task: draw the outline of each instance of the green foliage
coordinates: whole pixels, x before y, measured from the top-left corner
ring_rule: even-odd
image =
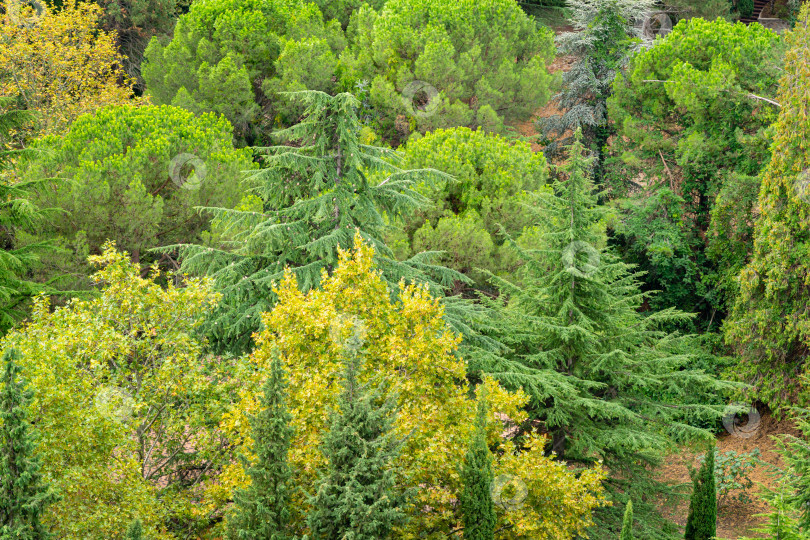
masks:
[[[171,104],[185,108],[195,113],[210,112],[224,115],[233,125],[235,139],[252,144],[261,140],[260,136],[268,121],[286,110],[283,98],[276,93],[282,90],[298,90],[302,84],[308,89],[331,91],[335,56],[344,46],[342,32],[337,23],[325,25],[317,5],[300,0],[204,0],[192,3],[189,12],[178,20],[171,42],[166,44],[153,37],[146,50],[142,73],[147,85],[147,92],[155,104]]]
[[[212,245],[182,245],[183,269],[210,275],[216,280],[217,289],[223,293],[223,301],[206,328],[215,345],[241,351],[251,346],[250,335],[259,328],[260,314],[273,306],[276,298],[273,286],[287,267],[293,268],[303,291],[319,286],[323,271],[332,272],[337,261],[339,248],[350,248],[356,231],[374,246],[384,274],[395,290],[399,279],[428,281],[436,294],[457,279],[465,279],[461,274],[431,264],[431,254],[419,254],[403,263],[395,260],[392,252],[383,241],[386,224],[383,213],[394,220],[424,205],[424,199],[414,188],[417,183],[426,181],[439,172],[420,170],[405,171],[396,165],[397,154],[389,150],[361,144],[358,139],[360,128],[356,114],[357,100],[349,94],[330,95],[312,91],[295,94],[306,107],[306,119],[296,126],[277,133],[277,137],[289,144],[265,148],[265,166],[246,180],[260,200],[254,208],[244,209],[207,208],[223,236],[213,239]],[[379,183],[370,182],[369,177],[382,179]]]
[[[737,9],[739,13],[741,18],[748,18],[754,15],[754,0],[737,0]]]
[[[551,79],[545,66],[553,59],[554,50],[551,31],[544,27],[539,27],[511,0],[388,0],[379,14],[369,7],[363,7],[354,14],[348,33],[350,45],[341,57],[343,68],[341,79],[345,89],[352,87],[357,80],[371,80],[370,100],[377,114],[378,127],[384,138],[394,140],[406,137],[414,130],[422,132],[440,127],[479,126],[498,132],[503,120],[525,118],[548,99]],[[427,88],[417,92],[420,82],[427,83]],[[430,95],[431,87],[438,93],[434,96]]]
[[[803,376],[810,347],[810,315],[807,309],[808,287],[810,280],[810,178],[807,173],[810,162],[810,155],[803,146],[805,138],[810,135],[810,122],[806,114],[808,82],[807,73],[810,68],[810,34],[803,21],[786,38],[789,48],[777,99],[781,106],[774,130],[773,155],[764,173],[757,205],[758,211],[754,227],[754,243],[750,261],[738,275],[739,294],[726,321],[726,341],[741,356],[736,371],[747,382],[754,383],[756,396],[774,409],[806,400],[806,393],[798,382]],[[810,17],[810,5],[804,4],[799,19],[806,22]]]
[[[766,129],[775,117],[776,107],[751,95],[773,98],[781,67],[781,39],[777,34],[759,25],[734,24],[721,19],[712,21],[696,18],[680,22],[664,39],[635,56],[625,73],[617,76],[613,95],[608,102],[609,115],[616,123],[618,134],[611,146],[606,181],[612,198],[620,199],[621,217],[615,224],[615,242],[624,260],[637,265],[646,275],[647,288],[663,292],[651,300],[653,310],[672,306],[700,313],[699,325],[704,328],[726,309],[737,288],[734,279],[751,250],[751,219],[758,189],[757,175],[769,158],[769,141]]]
[[[632,500],[628,500],[623,518],[622,527],[619,540],[634,540],[633,531],[632,532],[633,524],[633,507]]]
[[[161,245],[199,240],[209,221],[195,210],[196,206],[236,206],[242,195],[239,180],[243,170],[254,168],[249,149],[237,150],[233,148],[229,125],[226,119],[209,114],[196,117],[191,113],[172,106],[150,107],[117,106],[103,109],[94,115],[82,116],[63,138],[49,137],[42,141],[24,173],[25,179],[54,178],[53,183],[37,190],[33,200],[44,208],[54,209],[47,223],[33,239],[57,237],[59,243],[71,252],[66,256],[55,256],[45,260],[45,279],[64,273],[75,276],[77,280],[66,283],[70,288],[86,288],[88,268],[84,262],[89,253],[97,254],[106,240],[114,240],[118,246],[129,251],[135,260],[149,261],[148,249]],[[196,159],[186,162],[193,155]]]
[[[495,512],[491,492],[493,482],[492,465],[492,456],[486,441],[487,425],[487,406],[485,401],[479,398],[475,427],[463,465],[461,472],[463,490],[459,499],[464,524],[463,539],[468,540],[493,540],[496,522]]]
[[[714,449],[710,449],[698,473],[693,476],[693,493],[690,501],[689,512],[685,532],[685,540],[713,540],[716,536],[717,503],[716,499]]]
[[[400,254],[410,256],[422,251],[442,251],[442,263],[475,279],[479,287],[485,285],[478,268],[500,274],[509,270],[514,263],[509,250],[503,248],[502,231],[517,237],[533,222],[525,206],[527,194],[543,189],[548,176],[546,160],[541,153],[534,153],[528,143],[510,141],[498,135],[462,127],[448,130],[439,129],[409,143],[405,149],[403,166],[409,169],[431,167],[453,176],[418,186],[419,190],[432,204],[405,216],[401,228],[389,234],[392,238],[402,237],[408,246]]]
[[[41,519],[46,507],[58,498],[43,476],[40,459],[37,453],[35,436],[28,418],[28,409],[34,394],[19,377],[21,370],[19,364],[20,354],[15,348],[8,348],[3,353],[2,393],[0,393],[0,460],[0,538],[19,540],[44,540],[51,537]]]
[[[562,34],[558,39],[558,51],[563,54],[575,55],[578,59],[562,79],[562,89],[554,98],[558,108],[565,111],[561,114],[545,117],[538,123],[545,137],[553,138],[546,147],[545,152],[552,155],[560,148],[571,143],[573,137],[565,134],[580,129],[588,146],[599,155],[608,137],[606,100],[610,96],[612,83],[619,71],[626,64],[631,49],[638,44],[640,33],[635,20],[651,10],[654,0],[569,0],[568,5],[573,10],[571,24],[575,31]]]
[[[747,492],[753,486],[753,482],[748,475],[756,465],[756,461],[760,454],[759,449],[755,448],[752,452],[742,452],[738,453],[734,451],[723,452],[715,451],[715,479],[717,491],[717,503],[720,508],[732,500],[730,496],[730,491],[739,491],[733,499],[745,504],[750,503],[751,499]]]
[[[243,457],[243,465],[252,481],[247,488],[237,490],[234,495],[236,510],[228,523],[230,538],[237,540],[288,540],[292,537],[288,534],[290,518],[290,497],[292,472],[287,458],[294,431],[290,423],[292,418],[287,408],[285,374],[280,357],[276,354],[270,366],[270,373],[263,387],[262,410],[251,419],[251,435],[255,460],[252,464]]]
[[[552,436],[552,450],[569,461],[591,463],[601,459],[612,473],[608,486],[611,496],[636,500],[644,537],[668,538],[672,530],[648,502],[650,493],[666,493],[667,489],[652,478],[647,467],[658,462],[674,440],[709,438],[709,433],[685,423],[681,407],[717,417],[720,409],[706,405],[723,384],[691,365],[690,338],[664,330],[667,326],[691,317],[672,308],[654,313],[640,313],[639,308],[651,294],[641,292],[637,275],[604,246],[606,207],[597,205],[593,185],[586,173],[591,163],[578,139],[569,150],[570,159],[562,170],[564,178],[553,182],[554,193],[539,196],[535,218],[546,231],[535,249],[526,249],[510,242],[523,264],[517,273],[517,283],[492,277],[501,293],[499,320],[492,323],[510,351],[498,358],[487,356],[471,359],[471,369],[492,373],[509,388],[522,388],[530,397],[528,410],[532,418],[539,420]],[[596,514],[596,537],[605,537],[619,529],[622,517],[618,505]],[[687,394],[693,399],[688,406],[682,402]]]
[[[316,494],[309,500],[313,508],[308,516],[307,521],[313,539],[352,538],[358,540],[374,540],[390,538],[393,527],[404,519],[405,495],[396,492],[396,463],[403,445],[393,430],[397,396],[390,394],[386,397],[380,390],[368,391],[358,380],[362,342],[355,330],[345,346],[346,365],[342,383],[343,389],[332,417],[329,431],[324,438],[322,450],[328,462],[326,470],[318,482]]]
[[[351,16],[364,5],[368,5],[376,11],[380,11],[387,0],[313,0],[321,10],[325,21],[330,21],[336,18],[340,23],[341,27],[345,30],[349,24]]]
[[[141,520],[135,519],[130,525],[127,530],[125,540],[143,540],[143,529]]]
[[[696,18],[698,17],[709,21],[713,21],[719,17],[725,19],[730,19],[731,15],[732,0],[666,0],[666,6],[675,12],[678,17],[682,19]]]

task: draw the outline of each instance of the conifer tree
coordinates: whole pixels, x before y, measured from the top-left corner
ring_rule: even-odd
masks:
[[[758,213],[754,227],[754,245],[750,261],[738,276],[739,293],[725,325],[726,342],[739,353],[738,372],[745,381],[755,386],[756,397],[774,408],[808,401],[808,396],[796,396],[797,381],[806,375],[808,351],[810,347],[810,313],[807,308],[808,286],[810,279],[810,153],[805,142],[810,136],[810,79],[806,76],[810,69],[810,4],[804,3],[794,30],[787,33],[785,39],[789,49],[785,57],[784,73],[776,99],[781,105],[775,125],[771,159],[763,176],[757,205]]]
[[[698,473],[693,477],[693,492],[690,502],[689,513],[685,531],[685,540],[713,540],[716,536],[716,520],[717,508],[714,463],[715,448],[710,448]]]
[[[621,528],[620,540],[634,540],[633,531],[632,532],[633,524],[633,507],[632,500],[628,500],[624,515],[622,529]]]
[[[143,536],[142,523],[140,519],[137,519],[132,522],[128,528],[126,535],[126,540],[143,540]]]
[[[403,519],[406,494],[396,493],[394,465],[401,447],[392,430],[395,412],[396,397],[391,395],[380,404],[382,398],[380,390],[367,391],[357,380],[360,366],[359,349],[362,342],[356,331],[345,346],[346,365],[343,381],[343,390],[329,432],[324,438],[323,451],[328,461],[327,469],[319,480],[316,494],[309,499],[313,509],[307,519],[312,538],[319,540],[350,538],[354,540],[378,540],[390,537],[393,527]]]
[[[285,267],[292,267],[303,290],[316,287],[324,270],[331,273],[337,261],[339,248],[350,249],[356,231],[373,247],[385,277],[395,286],[401,278],[431,282],[433,294],[439,294],[455,280],[470,281],[459,273],[431,264],[432,253],[421,253],[403,263],[395,260],[391,249],[382,241],[388,218],[393,220],[425,204],[427,200],[414,189],[415,184],[441,172],[422,169],[405,171],[397,167],[398,154],[389,150],[361,144],[357,99],[347,92],[333,96],[317,91],[288,93],[291,99],[300,100],[306,107],[303,122],[274,134],[289,144],[257,149],[264,154],[264,167],[247,178],[247,183],[261,201],[252,209],[205,208],[218,221],[223,240],[214,246],[169,246],[166,250],[181,248],[184,270],[211,275],[223,297],[220,307],[206,327],[215,344],[231,350],[242,350],[249,347],[251,334],[259,328],[259,315],[272,307],[276,299],[271,286],[282,277]]]
[[[553,194],[540,194],[535,217],[547,233],[540,238],[538,249],[525,249],[510,241],[522,264],[514,283],[491,275],[502,297],[491,305],[500,312],[493,326],[510,351],[501,355],[480,355],[471,360],[471,368],[491,373],[509,388],[522,388],[531,398],[528,412],[552,434],[552,449],[562,458],[587,464],[601,459],[612,473],[606,486],[611,495],[636,499],[644,536],[666,539],[668,525],[653,506],[641,501],[652,492],[663,493],[667,489],[651,477],[648,467],[657,463],[673,439],[710,438],[710,434],[684,422],[685,409],[720,417],[719,408],[704,406],[720,387],[729,387],[689,365],[690,338],[666,330],[671,323],[688,319],[689,315],[671,308],[652,313],[642,313],[639,309],[651,293],[641,292],[637,274],[605,247],[605,207],[597,205],[593,185],[586,173],[590,163],[577,131],[568,162],[553,185]],[[608,537],[621,527],[620,507],[616,504],[595,514],[600,537]],[[689,395],[694,404],[684,405],[684,396]]]
[[[289,509],[291,469],[287,458],[293,435],[292,418],[286,403],[286,380],[279,353],[275,353],[271,364],[270,373],[263,387],[262,409],[251,421],[253,448],[257,460],[251,465],[243,458],[247,473],[251,479],[251,484],[245,489],[240,490],[234,495],[236,510],[229,522],[229,537],[235,540],[287,540],[292,538],[288,529],[291,515]]]
[[[22,358],[15,348],[5,350],[2,359],[3,365],[2,386],[0,393],[0,469],[0,538],[19,540],[42,540],[50,537],[41,522],[41,517],[46,506],[56,500],[56,495],[42,478],[40,461],[35,452],[35,436],[28,421],[26,408],[32,397],[32,393],[18,377],[21,370],[17,363]]]
[[[464,528],[463,539],[468,540],[493,540],[496,520],[491,492],[493,479],[492,468],[492,456],[486,441],[487,411],[487,406],[483,396],[479,400],[475,427],[466,456],[461,474],[463,483],[463,490],[460,499]]]

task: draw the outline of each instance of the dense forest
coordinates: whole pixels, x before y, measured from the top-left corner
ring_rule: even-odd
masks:
[[[672,540],[749,539],[810,540],[810,2],[778,0],[0,0],[0,540],[188,540],[569,539]]]

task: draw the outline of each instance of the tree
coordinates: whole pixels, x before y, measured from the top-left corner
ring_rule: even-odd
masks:
[[[394,434],[405,439],[398,465],[401,469],[397,484],[403,491],[415,489],[411,505],[407,507],[408,522],[394,530],[396,538],[408,538],[429,531],[444,536],[459,528],[462,520],[457,503],[462,487],[458,467],[464,458],[473,429],[476,407],[466,380],[465,362],[453,355],[461,340],[446,326],[443,305],[422,286],[401,284],[399,294],[393,299],[389,285],[376,266],[373,249],[358,238],[353,251],[340,251],[336,271],[323,277],[320,288],[303,292],[290,269],[276,288],[279,301],[263,318],[263,328],[256,336],[257,346],[240,370],[241,400],[223,424],[230,440],[245,440],[246,415],[258,410],[258,374],[266,371],[276,349],[286,360],[289,371],[289,405],[297,435],[290,452],[295,484],[311,494],[317,482],[317,471],[327,467],[326,457],[318,451],[331,424],[325,410],[336,409],[343,387],[335,383],[345,371],[345,344],[359,330],[365,339],[357,380],[384,393],[376,404],[395,394],[398,413],[394,420]],[[505,425],[501,421],[487,424],[487,442],[494,452],[493,473],[520,476],[527,489],[521,505],[509,506],[497,515],[504,538],[570,537],[587,531],[592,509],[603,504],[601,488],[602,472],[598,465],[573,471],[543,452],[545,437],[534,434],[521,438],[520,445],[504,435]],[[525,394],[506,391],[488,377],[483,379],[488,407],[495,418],[508,418],[518,426],[525,421]],[[230,465],[222,473],[223,488],[231,489],[249,482],[241,469]]]
[[[17,136],[22,139],[33,138],[43,134],[62,134],[77,117],[111,104],[130,102],[132,81],[122,71],[123,60],[116,47],[115,37],[99,29],[98,25],[102,12],[98,4],[66,0],[59,11],[49,9],[44,1],[39,4],[43,11],[32,23],[18,24],[11,20],[15,10],[5,9],[5,21],[0,27],[0,74],[0,97],[15,98],[18,108],[34,112],[30,125]]]
[[[407,493],[397,493],[397,474],[396,465],[403,444],[393,430],[396,407],[396,397],[390,394],[384,399],[379,388],[369,392],[359,383],[358,376],[362,343],[361,328],[355,327],[344,345],[346,366],[342,382],[343,389],[332,417],[329,431],[324,437],[322,451],[329,464],[317,483],[317,491],[310,499],[311,509],[306,521],[314,539],[351,538],[362,540],[372,540],[390,538],[394,527],[403,521]],[[383,398],[382,405],[376,404]]]
[[[36,447],[37,442],[29,421],[27,408],[32,399],[32,393],[18,377],[21,371],[19,364],[20,354],[15,348],[6,348],[2,357],[3,364],[2,389],[0,396],[0,417],[3,421],[0,430],[0,537],[24,540],[43,540],[51,537],[42,523],[41,518],[46,506],[57,500],[57,495],[43,478],[40,459]]]
[[[350,28],[350,45],[341,57],[343,88],[350,89],[359,80],[370,80],[370,101],[377,116],[376,125],[385,140],[396,140],[407,137],[414,129],[422,132],[455,126],[482,127],[489,131],[501,131],[504,120],[523,119],[547,101],[552,78],[545,67],[554,57],[552,32],[531,19],[512,0],[388,0],[378,15],[371,7],[362,7],[354,14]]]
[[[716,520],[717,508],[714,463],[714,449],[710,448],[700,469],[693,479],[693,492],[690,502],[689,512],[685,532],[685,540],[713,540],[716,536]]]
[[[789,47],[777,98],[781,106],[774,128],[773,155],[763,175],[757,206],[759,211],[754,226],[754,241],[751,259],[738,276],[739,292],[725,325],[726,341],[741,358],[736,369],[742,379],[753,384],[756,397],[775,409],[790,404],[802,404],[808,397],[797,391],[796,381],[801,379],[810,342],[810,315],[807,310],[808,284],[810,280],[810,262],[807,255],[810,244],[810,177],[807,172],[810,165],[810,154],[801,143],[810,133],[810,122],[806,116],[808,81],[805,75],[810,67],[809,34],[805,23],[810,17],[810,5],[804,4],[799,17],[800,22],[785,38]]]
[[[270,366],[270,373],[263,387],[262,410],[251,419],[251,435],[255,460],[252,464],[243,458],[243,465],[252,481],[247,488],[238,490],[234,495],[236,509],[228,523],[230,537],[236,540],[287,540],[292,538],[288,533],[290,518],[290,482],[292,473],[288,460],[288,454],[294,432],[290,422],[292,418],[288,410],[285,397],[287,385],[280,356],[276,354]]]
[[[142,524],[141,520],[137,519],[130,524],[127,530],[126,536],[126,540],[143,540]]]
[[[552,98],[562,113],[541,119],[539,125],[545,138],[553,138],[545,148],[546,154],[553,154],[560,148],[571,143],[572,138],[564,134],[581,129],[586,145],[599,157],[610,134],[607,118],[606,102],[611,93],[611,87],[614,79],[627,63],[631,50],[638,46],[641,36],[637,22],[653,10],[654,0],[568,0],[568,6],[572,11],[571,24],[575,31],[562,34],[558,39],[558,53],[575,55],[577,60],[570,70],[563,75],[562,90]]]
[[[634,540],[633,531],[633,507],[632,500],[628,500],[623,519],[622,527],[620,536],[620,540]]]
[[[782,40],[776,33],[759,25],[734,24],[722,19],[709,21],[698,18],[680,22],[664,39],[633,57],[626,72],[618,75],[613,86],[613,95],[608,101],[609,116],[615,120],[618,135],[610,145],[604,182],[621,208],[621,219],[615,224],[617,246],[625,261],[636,264],[645,274],[646,289],[663,291],[650,301],[653,310],[674,306],[700,313],[699,325],[704,328],[711,321],[719,321],[736,293],[735,278],[752,251],[753,220],[760,181],[758,175],[770,158],[768,129],[779,108],[765,100],[774,98],[783,56]]]
[[[463,127],[451,129],[439,129],[408,142],[403,155],[403,168],[410,169],[431,167],[452,176],[416,186],[430,202],[426,207],[405,215],[401,227],[389,233],[390,243],[399,257],[411,256],[421,251],[443,251],[443,256],[438,261],[475,279],[478,287],[487,286],[477,269],[482,268],[497,273],[509,270],[513,263],[510,250],[504,249],[500,226],[511,235],[518,236],[531,224],[530,214],[524,209],[527,193],[543,189],[548,178],[547,163],[542,153],[535,153],[527,142],[511,141],[499,135]]]
[[[394,288],[400,279],[429,281],[437,295],[455,279],[465,279],[460,274],[431,264],[430,255],[421,254],[403,263],[396,261],[384,241],[388,218],[394,220],[424,204],[424,198],[413,189],[417,182],[429,179],[432,173],[424,170],[405,171],[397,166],[397,155],[389,150],[361,144],[359,140],[359,124],[356,113],[357,101],[351,94],[328,95],[321,92],[301,92],[294,95],[306,105],[306,118],[301,123],[276,134],[286,145],[264,148],[264,166],[245,180],[259,198],[253,206],[242,209],[207,208],[222,235],[209,245],[168,246],[167,250],[181,249],[182,270],[212,276],[223,297],[222,304],[206,327],[213,344],[234,351],[244,351],[252,345],[249,336],[259,328],[260,314],[271,309],[276,299],[274,285],[284,274],[285,267],[292,267],[304,291],[319,286],[323,271],[334,271],[340,248],[349,248],[356,231],[374,246],[386,276]]]
[[[496,522],[495,512],[491,492],[493,482],[492,467],[492,456],[486,441],[487,407],[485,401],[479,400],[475,428],[463,465],[461,473],[463,486],[460,502],[464,526],[463,536],[465,540],[493,540]]]
[[[149,263],[156,259],[149,250],[160,245],[200,241],[210,221],[195,210],[197,206],[237,207],[243,194],[240,178],[243,172],[255,168],[249,149],[234,149],[230,124],[223,118],[208,113],[197,117],[190,112],[171,106],[152,107],[114,106],[78,119],[63,137],[47,137],[35,146],[37,151],[23,172],[24,179],[57,178],[37,189],[33,201],[44,208],[58,208],[33,239],[53,238],[69,252],[46,259],[42,271],[45,280],[66,274],[73,277],[72,281],[63,280],[62,286],[71,289],[87,289],[90,270],[85,262],[89,253],[97,254],[108,239],[130,253],[135,261]],[[173,267],[170,253],[162,257],[163,266]]]
[[[286,71],[306,76],[306,88],[325,91],[331,90],[337,54],[345,45],[339,23],[325,25],[321,13],[315,4],[299,0],[210,0],[192,3],[189,12],[179,18],[170,43],[164,43],[157,37],[152,38],[145,52],[141,71],[147,86],[147,93],[156,104],[169,104],[185,108],[195,113],[210,112],[224,115],[234,127],[234,136],[240,143],[261,144],[263,131],[275,122],[276,117],[286,104],[278,92],[284,90],[300,90],[296,83],[301,82]],[[319,54],[311,55],[313,46],[319,50]],[[315,73],[323,73],[317,80],[311,77]],[[324,72],[324,64],[332,67]]]
[[[652,478],[648,467],[658,462],[674,440],[710,438],[710,433],[687,424],[685,412],[693,409],[716,419],[721,409],[705,405],[719,388],[731,388],[690,365],[695,340],[666,330],[665,326],[690,317],[672,308],[652,314],[638,311],[650,294],[641,292],[639,281],[632,268],[605,248],[605,221],[608,209],[597,204],[592,181],[587,175],[590,160],[577,132],[561,175],[553,184],[553,193],[539,195],[535,218],[546,230],[532,250],[510,243],[523,263],[514,282],[491,276],[502,297],[491,302],[498,316],[493,322],[493,329],[510,349],[499,357],[491,355],[470,359],[471,369],[491,374],[509,389],[522,388],[529,396],[528,413],[552,435],[552,451],[570,462],[593,463],[601,459],[612,473],[606,487],[614,498],[634,498],[650,538],[667,538],[673,531],[652,505],[640,503],[653,492],[665,493],[668,489]],[[606,537],[620,527],[622,517],[617,504],[596,514],[598,537]]]
[[[100,269],[93,278],[99,292],[88,300],[75,300],[65,306],[52,308],[46,297],[36,299],[29,324],[5,336],[3,346],[15,345],[22,354],[21,362],[35,395],[43,472],[63,498],[50,506],[42,521],[58,539],[119,538],[135,518],[142,519],[144,535],[153,540],[163,540],[194,535],[218,524],[232,492],[215,482],[224,463],[236,462],[233,447],[217,426],[230,409],[241,382],[233,378],[234,360],[206,354],[204,341],[196,334],[201,320],[218,299],[209,281],[161,275],[154,265],[143,278],[141,266],[132,262],[130,256],[108,245],[90,261]]]

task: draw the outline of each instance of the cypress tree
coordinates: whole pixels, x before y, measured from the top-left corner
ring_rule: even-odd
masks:
[[[693,492],[690,502],[689,512],[685,532],[685,540],[710,540],[716,537],[716,522],[717,508],[714,463],[714,448],[710,448],[700,469],[693,479]]]
[[[126,535],[125,540],[143,540],[142,523],[140,519],[135,519],[129,526]]]
[[[0,538],[19,540],[42,540],[50,537],[40,520],[46,506],[56,500],[56,496],[42,478],[40,461],[35,452],[35,436],[28,420],[26,408],[32,397],[32,393],[18,377],[21,369],[16,362],[22,357],[16,349],[10,348],[4,352],[2,359],[4,365],[0,393],[0,417],[2,421],[0,428]]]
[[[528,413],[547,428],[552,438],[551,448],[559,457],[586,465],[600,459],[611,473],[606,488],[615,502],[630,497],[637,501],[635,511],[644,529],[639,534],[661,539],[676,529],[650,504],[642,501],[652,493],[664,494],[670,490],[651,475],[649,469],[660,461],[674,439],[710,438],[710,433],[686,424],[683,412],[686,408],[720,416],[719,408],[705,406],[721,386],[714,378],[690,367],[693,338],[668,331],[676,323],[687,320],[691,316],[673,309],[643,313],[640,308],[650,294],[641,291],[638,275],[606,247],[605,225],[608,209],[597,204],[593,183],[586,173],[591,164],[577,133],[566,164],[552,186],[553,193],[539,196],[538,205],[528,205],[544,231],[536,249],[526,249],[507,239],[522,263],[513,282],[491,275],[502,296],[489,304],[499,313],[492,326],[511,351],[500,355],[481,355],[472,359],[471,366],[496,376],[507,388],[524,390],[530,397]],[[595,512],[596,536],[606,538],[618,531],[622,521],[620,504]],[[694,401],[685,408],[684,394]]]
[[[312,538],[328,540],[348,538],[355,540],[378,540],[390,537],[393,526],[402,520],[406,494],[396,493],[394,465],[402,444],[395,438],[392,429],[395,412],[395,400],[393,396],[383,399],[379,388],[367,393],[358,380],[359,363],[358,352],[360,342],[356,336],[350,339],[346,347],[346,366],[342,384],[343,388],[336,411],[333,415],[330,430],[323,441],[323,452],[328,461],[327,469],[318,482],[316,494],[309,499],[313,509],[307,519]]]
[[[166,251],[180,250],[184,271],[212,276],[223,297],[218,309],[204,326],[214,345],[232,351],[242,351],[250,346],[252,334],[259,328],[260,314],[270,310],[277,300],[272,285],[281,278],[286,267],[292,268],[303,291],[318,286],[323,271],[332,272],[338,260],[338,248],[350,249],[356,232],[374,248],[378,264],[396,292],[401,278],[429,283],[433,294],[439,296],[456,280],[471,282],[462,274],[430,263],[435,254],[423,252],[404,262],[398,262],[382,238],[388,223],[423,206],[428,201],[414,189],[416,183],[430,181],[432,175],[447,176],[432,170],[403,170],[397,164],[401,158],[392,150],[361,144],[357,111],[359,103],[352,94],[344,93],[332,96],[316,90],[288,94],[305,105],[304,120],[295,126],[275,133],[275,137],[287,144],[255,149],[262,154],[264,166],[246,179],[246,184],[261,201],[261,208],[241,209],[206,208],[216,221],[224,239],[216,246],[189,245],[160,248]]]
[[[463,489],[460,499],[460,504],[463,517],[464,531],[463,536],[465,540],[493,540],[496,521],[491,491],[493,479],[492,468],[492,456],[486,441],[487,413],[487,407],[483,397],[479,399],[475,427],[465,459],[461,474]]]
[[[620,536],[620,540],[634,540],[633,531],[632,532],[633,524],[633,507],[632,500],[628,500],[628,501],[624,515],[622,528]]]
[[[251,419],[251,432],[255,462],[251,464],[243,457],[243,464],[252,481],[248,487],[237,491],[234,496],[236,509],[228,523],[229,537],[235,540],[286,540],[292,538],[289,532],[290,516],[289,506],[291,470],[288,460],[288,454],[293,436],[292,417],[288,410],[286,400],[286,380],[280,357],[276,351],[271,363],[269,375],[263,387],[262,410]]]

